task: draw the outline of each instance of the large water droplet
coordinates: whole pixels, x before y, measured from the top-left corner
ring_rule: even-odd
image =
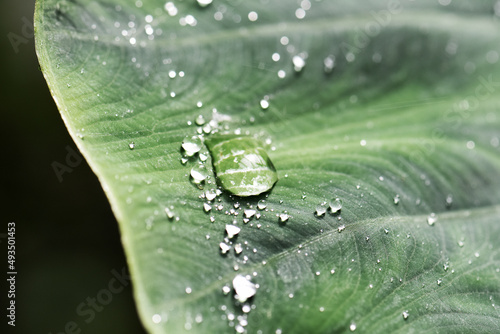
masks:
[[[214,168],[218,179],[222,187],[226,190],[235,195],[244,197],[249,196],[258,195],[271,189],[278,179],[275,168],[263,147],[261,142],[251,137],[236,135],[219,135],[210,137],[206,140],[206,144],[211,154]]]
[[[187,156],[192,156],[199,152],[201,150],[202,144],[201,140],[198,136],[194,136],[191,138],[187,138],[183,141],[181,146],[184,149]]]
[[[195,165],[191,170],[190,174],[195,184],[199,184],[203,182],[207,177],[208,176],[208,172],[207,171],[203,165]]]
[[[249,299],[250,298],[255,295],[255,294],[257,290],[257,286],[244,276],[242,275],[237,275],[233,280],[233,287],[236,293],[235,297],[238,301],[242,303]]]
[[[198,4],[202,7],[205,7],[209,5],[214,1],[212,0],[197,0]]]

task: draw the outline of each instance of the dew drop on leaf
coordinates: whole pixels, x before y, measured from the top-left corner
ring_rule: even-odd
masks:
[[[324,62],[324,69],[325,73],[331,73],[335,65],[335,58],[333,55],[329,55],[329,56],[325,58],[323,64]]]
[[[294,69],[296,72],[300,72],[305,67],[306,63],[304,58],[299,55],[297,55],[292,58],[293,66],[294,64]]]
[[[205,7],[211,4],[213,0],[197,0],[197,2],[201,7]]]
[[[427,222],[429,226],[434,226],[434,225],[437,221],[437,217],[435,213],[431,213],[427,218]]]
[[[237,235],[240,231],[242,229],[236,226],[231,224],[227,224],[225,228],[227,234],[229,239],[231,239]]]
[[[246,218],[250,218],[256,214],[256,210],[252,209],[245,209],[244,212],[244,214]]]
[[[258,195],[271,189],[278,180],[276,169],[265,151],[261,142],[251,137],[238,135],[219,135],[210,137],[205,142],[209,150],[212,157],[213,166],[218,180],[223,189],[235,195],[244,197]]]
[[[316,216],[320,217],[324,215],[325,214],[327,209],[326,204],[326,202],[322,202],[324,203],[321,203],[316,206],[316,210],[315,212]]]
[[[260,105],[263,110],[265,110],[269,108],[269,102],[267,100],[263,99],[260,101]]]
[[[191,157],[197,153],[201,150],[202,143],[200,138],[196,136],[194,136],[190,138],[187,138],[183,141],[181,145],[185,152],[187,156]]]
[[[223,242],[222,241],[219,245],[220,249],[222,254],[226,254],[230,249],[231,247],[225,243]]]
[[[333,199],[332,199],[329,204],[330,210],[332,214],[335,214],[341,211],[342,207],[342,203],[341,199],[337,198]]]
[[[191,170],[190,174],[195,184],[199,184],[201,183],[207,178],[208,174],[204,166],[202,165],[195,165]]]
[[[394,204],[397,205],[399,204],[400,200],[400,198],[398,194],[397,193],[393,200]]]
[[[257,290],[256,285],[244,276],[240,274],[233,279],[233,289],[235,290],[236,294],[235,298],[240,302],[242,303],[244,302],[253,296],[254,296]]]

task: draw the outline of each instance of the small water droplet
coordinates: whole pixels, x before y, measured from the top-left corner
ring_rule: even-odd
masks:
[[[225,243],[223,242],[222,241],[219,245],[220,249],[222,254],[226,254],[230,249],[231,247]]]
[[[294,64],[294,69],[296,72],[300,72],[305,67],[306,63],[305,59],[299,55],[297,55],[292,58],[293,66]]]
[[[269,101],[265,99],[263,99],[260,101],[260,105],[263,110],[265,110],[269,108]]]
[[[207,203],[204,203],[203,206],[205,212],[209,212],[212,208],[212,206]]]
[[[196,124],[200,126],[204,124],[205,124],[205,117],[204,119],[203,115],[199,115],[199,117],[198,115],[195,121]]]
[[[152,319],[153,323],[157,324],[160,323],[162,318],[161,317],[159,314],[154,314],[152,317]]]
[[[231,239],[237,235],[241,230],[242,229],[234,225],[230,224],[226,224],[226,225],[225,229],[229,239]]]
[[[354,332],[356,329],[356,324],[355,323],[351,323],[349,328],[350,330],[350,331]]]
[[[186,287],[185,290],[186,294],[191,294],[192,292],[192,288],[190,287]]]
[[[345,230],[345,225],[342,225],[338,227],[338,232],[340,233]]]
[[[451,207],[451,206],[453,202],[453,198],[451,194],[447,195],[446,199],[445,204],[447,208]]]
[[[134,142],[130,142],[132,143],[128,143],[130,144],[128,145],[130,150],[133,150],[135,147],[135,143]]]
[[[398,194],[397,193],[393,200],[394,204],[397,205],[399,204],[400,200],[400,198]]]
[[[406,309],[406,311],[403,311],[402,315],[405,320],[408,319],[409,315],[409,313]]]
[[[175,214],[174,214],[167,206],[164,210],[166,214],[169,219],[173,219]]]
[[[434,226],[434,225],[437,221],[437,217],[435,213],[431,213],[427,218],[427,222],[429,226]]]
[[[226,286],[223,286],[222,291],[224,295],[228,295],[231,291],[231,289],[228,285],[224,285]]]
[[[256,214],[256,210],[252,209],[245,209],[244,212],[244,214],[246,218],[250,218]]]
[[[287,213],[281,213],[280,215],[279,213],[279,218],[280,222],[284,223],[287,222],[290,217]]]
[[[234,246],[234,250],[236,254],[241,254],[243,250],[242,244],[240,243],[239,243]]]
[[[440,279],[439,280],[438,278],[437,283],[439,287],[441,285],[443,281]]]
[[[331,73],[333,69],[335,66],[335,56],[331,55],[330,55],[326,57],[323,62],[324,64],[324,69],[325,73]]]
[[[322,202],[316,206],[316,210],[315,212],[316,216],[320,217],[324,215],[326,213],[327,209],[326,202]]]
[[[330,212],[333,214],[339,213],[341,211],[342,207],[342,200],[338,198],[334,198],[336,199],[332,199],[329,204]]]

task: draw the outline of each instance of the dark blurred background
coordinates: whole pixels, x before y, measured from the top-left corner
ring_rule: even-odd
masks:
[[[70,166],[66,161],[68,150],[78,152],[65,127],[40,71],[34,48],[33,25],[34,0],[0,1],[0,61],[2,72],[0,93],[2,109],[0,139],[1,146],[0,227],[0,243],[3,277],[1,286],[2,316],[0,333],[144,333],[136,311],[129,282],[116,280],[115,276],[127,268],[117,224],[107,200],[97,179],[85,161],[72,160]],[[6,310],[7,306],[7,222],[16,222],[16,328],[7,326]],[[53,167],[70,169],[59,170],[59,179]]]

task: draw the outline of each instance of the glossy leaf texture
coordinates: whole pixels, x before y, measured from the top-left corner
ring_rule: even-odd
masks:
[[[203,7],[194,1],[143,1],[37,0],[35,18],[36,42],[41,68],[68,130],[101,182],[119,222],[139,312],[145,327],[152,333],[339,333],[355,331],[362,333],[498,333],[500,329],[500,150],[499,146],[500,110],[500,7],[496,1],[215,1]],[[217,192],[211,158],[200,137],[210,138],[216,130],[259,139],[277,171],[279,180],[269,193],[243,199]],[[247,295],[255,286],[256,294],[242,304],[234,298],[233,279],[240,274],[249,281],[238,287]],[[342,210],[316,215],[315,211],[337,197],[342,201]],[[188,157],[180,146],[198,135],[199,142]],[[225,225],[240,227],[239,233],[229,238]]]

